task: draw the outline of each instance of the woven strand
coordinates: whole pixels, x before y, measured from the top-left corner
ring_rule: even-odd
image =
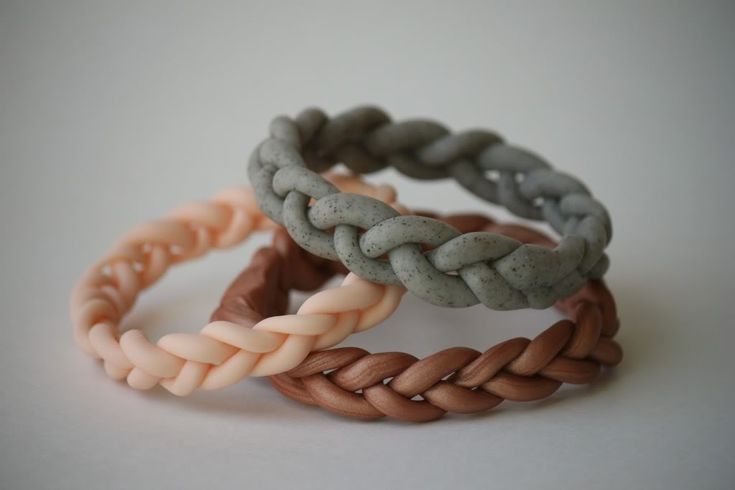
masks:
[[[149,389],[159,384],[176,395],[187,395],[196,388],[213,389],[225,387],[247,376],[265,376],[285,371],[297,365],[314,349],[332,346],[351,334],[374,326],[394,310],[404,292],[402,287],[374,284],[352,275],[347,275],[341,286],[318,293],[303,304],[296,314],[276,316],[257,321],[235,323],[226,321],[211,322],[198,333],[176,333],[165,335],[153,344],[137,328],[119,334],[120,324],[142,291],[155,283],[172,265],[199,257],[211,249],[227,248],[242,242],[253,232],[278,228],[259,211],[250,189],[236,188],[220,192],[207,202],[194,203],[175,209],[167,218],[137,227],[118,241],[108,256],[89,269],[74,288],[71,301],[71,309],[75,340],[86,353],[103,360],[106,373],[114,379],[125,379],[132,388]],[[330,177],[335,184],[351,191],[368,194],[403,209],[395,200],[395,191],[389,186],[372,186],[353,177],[335,175]]]
[[[564,383],[579,384],[592,382],[603,366],[615,366],[622,360],[622,349],[612,338],[618,330],[617,310],[613,298],[602,281],[590,280],[577,294],[555,305],[571,319],[557,322],[534,339],[516,338],[501,343],[481,353],[473,349],[461,347],[447,349],[421,360],[409,354],[394,352],[371,354],[360,348],[340,348],[311,353],[301,365],[288,372],[270,378],[276,388],[288,397],[305,404],[320,406],[339,415],[367,420],[385,417],[412,422],[425,422],[437,419],[448,413],[477,413],[491,409],[506,399],[516,401],[533,401],[549,396]],[[318,269],[312,255],[299,250],[293,242],[282,234],[273,239],[277,254],[270,249],[259,250],[254,261],[230,286],[211,318],[233,321],[253,320],[286,308],[288,293],[294,280],[299,279],[302,287],[311,287],[338,269]],[[539,246],[552,247],[554,242],[537,231],[518,225],[503,225],[478,215],[457,215],[440,218],[465,233],[486,230]],[[281,271],[273,274],[270,282],[261,280],[264,270]]]
[[[614,307],[612,303],[599,303],[580,301],[572,312],[568,312],[573,321],[563,320],[554,324],[532,340],[518,337],[498,344],[482,353],[470,348],[458,347],[443,350],[423,359],[397,352],[373,354],[358,348],[339,348],[313,353],[297,368],[270,378],[275,387],[286,396],[301,403],[317,406],[346,417],[369,420],[386,417],[407,422],[427,422],[442,418],[446,413],[465,414],[480,413],[496,407],[504,400],[527,402],[546,398],[559,389],[563,383],[584,384],[592,382],[598,375],[602,366],[615,367],[622,359],[622,348],[611,338],[617,330],[617,321],[603,323],[601,310]],[[590,289],[605,289],[600,281],[590,281]]]
[[[260,208],[272,219],[283,224],[300,246],[321,257],[338,260],[358,276],[383,284],[401,284],[423,299],[440,306],[461,307],[481,303],[493,309],[545,308],[579,290],[588,278],[601,278],[609,265],[604,250],[612,235],[611,224],[607,211],[577,179],[554,170],[538,156],[503,142],[499,135],[478,129],[452,135],[447,128],[427,119],[392,122],[387,114],[376,107],[360,107],[331,118],[318,109],[307,109],[293,119],[282,115],[271,122],[270,135],[251,155],[248,171]],[[487,201],[504,205],[515,214],[531,219],[544,219],[564,237],[554,250],[523,243],[487,232],[465,236],[435,220],[399,217],[396,211],[371,198],[340,193],[318,174],[341,162],[357,173],[371,173],[389,165],[410,176],[422,179],[454,178],[464,187]],[[421,255],[421,245],[431,245],[436,251],[430,256]],[[307,209],[310,199],[317,201]]]

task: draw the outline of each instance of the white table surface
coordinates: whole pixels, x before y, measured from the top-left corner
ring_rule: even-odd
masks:
[[[734,343],[735,135],[735,8],[731,2],[432,2],[210,2],[0,2],[0,214],[2,218],[0,304],[3,321],[0,346],[0,489],[293,488],[473,488],[732,489],[735,479],[733,348]],[[128,228],[189,200],[204,198],[220,188],[246,183],[245,160],[273,115],[317,104],[332,113],[366,101],[381,104],[397,117],[431,116],[455,128],[492,127],[585,181],[611,211],[615,227],[609,283],[619,301],[625,361],[590,389],[567,389],[540,404],[506,404],[480,417],[451,417],[434,424],[358,423],[297,405],[272,390],[266,380],[250,380],[223,391],[179,399],[160,389],[141,393],[107,379],[98,363],[82,355],[72,341],[67,309],[69,289],[80,273]],[[477,307],[461,311],[442,310],[408,297],[398,313],[381,327],[350,339],[349,344],[376,350],[405,350],[421,355],[452,345],[483,347],[512,336],[534,334],[558,316],[553,311],[498,313]],[[203,325],[222,290],[265,236],[244,247],[177,268],[142,299],[127,325],[144,326],[153,337],[177,330],[195,331]],[[408,206],[496,212],[450,182],[416,183],[387,170],[370,180],[394,183]]]

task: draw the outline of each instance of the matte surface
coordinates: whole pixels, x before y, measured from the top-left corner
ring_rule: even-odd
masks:
[[[4,2],[0,8],[0,251],[2,328],[0,366],[0,488],[13,490],[286,488],[365,489],[400,487],[431,489],[543,488],[731,490],[735,475],[733,347],[735,210],[733,148],[735,121],[733,2],[627,1],[611,2],[371,2],[307,4],[218,2],[216,8],[160,2]],[[92,259],[105,253],[118,234],[181,203],[205,198],[223,187],[244,183],[247,154],[266,135],[263,121],[311,102],[332,111],[373,100],[401,115],[432,116],[454,128],[495,126],[585,182],[616,219],[609,253],[615,261],[606,278],[618,301],[625,358],[613,381],[561,392],[528,415],[524,405],[508,403],[477,419],[419,426],[356,423],[287,402],[264,379],[181,400],[160,390],[139,394],[109,381],[96,362],[81,355],[71,338],[67,292]],[[354,338],[351,344],[376,352],[398,348],[421,357],[453,345],[490,345],[514,335],[533,336],[560,317],[552,311],[494,312],[482,307],[448,311],[408,296],[390,323]],[[128,326],[150,325],[154,337],[204,323],[231,278],[257,246],[253,245],[181,267],[139,303]],[[418,182],[389,171],[372,180],[398,184],[404,204],[467,212],[485,205],[451,182]]]
[[[544,160],[486,130],[465,130],[454,133],[439,123],[425,119],[394,120],[378,106],[359,106],[331,116],[316,108],[305,109],[295,117],[277,116],[270,124],[270,136],[252,151],[247,171],[261,210],[273,220],[284,225],[299,246],[321,257],[338,260],[358,276],[383,284],[401,284],[414,294],[436,306],[465,307],[481,303],[493,309],[545,308],[577,291],[588,278],[600,278],[607,271],[609,259],[603,253],[612,236],[612,224],[607,211],[578,179],[552,169]],[[317,173],[340,163],[357,173],[366,174],[387,168],[398,159],[403,163],[393,167],[412,177],[428,180],[451,177],[482,199],[503,206],[518,216],[545,221],[563,236],[558,250],[513,242],[495,246],[493,233],[477,232],[470,241],[432,219],[396,220],[397,212],[375,199],[338,192]],[[420,246],[430,244],[437,248],[437,253],[452,253],[458,265],[450,270],[438,269],[420,253]],[[381,231],[357,238],[359,230],[370,232],[377,227]],[[375,258],[387,253],[389,264]]]
[[[251,187],[238,187],[222,190],[206,201],[186,203],[167,213],[167,217],[141,224],[117,239],[109,255],[95,261],[82,276],[71,291],[70,310],[76,343],[86,354],[102,361],[106,373],[114,380],[124,380],[133,388],[141,390],[152,389],[159,384],[174,394],[185,397],[198,388],[209,390],[230,386],[249,376],[261,376],[281,373],[299,365],[311,351],[337,345],[349,335],[378,325],[394,311],[405,292],[403,287],[376,284],[349,274],[338,288],[329,288],[314,295],[300,307],[296,315],[288,315],[284,305],[281,312],[253,325],[242,318],[237,324],[225,321],[207,323],[198,333],[182,332],[165,335],[153,343],[146,334],[145,327],[121,331],[121,327],[143,293],[161,279],[172,266],[203,257],[215,250],[231,248],[241,244],[259,232],[286,233],[284,229],[265,217],[258,208]],[[341,181],[356,193],[381,197],[387,186],[371,186],[354,175],[327,176],[330,181]],[[388,203],[401,207],[394,199],[397,194],[390,189]],[[261,310],[265,316],[269,305],[262,305]]]

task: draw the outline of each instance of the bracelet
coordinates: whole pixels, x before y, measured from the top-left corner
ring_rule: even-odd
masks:
[[[473,349],[461,347],[447,349],[420,360],[411,355],[397,352],[373,354],[358,348],[341,348],[311,353],[301,365],[288,372],[270,378],[276,388],[286,396],[304,404],[320,406],[339,415],[367,420],[385,417],[414,422],[425,422],[437,419],[448,413],[478,413],[495,407],[505,399],[516,401],[533,401],[552,395],[563,383],[580,384],[592,382],[603,366],[615,366],[622,360],[622,348],[612,339],[619,326],[614,299],[602,281],[590,279],[585,287],[571,297],[555,305],[571,319],[557,322],[534,339],[516,338],[501,343],[481,353]],[[259,254],[267,254],[273,270],[289,273],[287,278],[274,272],[271,287],[259,280],[252,286],[253,264],[235,280],[225,294],[212,319],[226,319],[234,322],[253,321],[272,311],[272,303],[278,304],[277,314],[285,309],[290,281],[307,276],[306,287],[325,278],[312,270],[302,274],[303,264],[314,264],[281,232],[277,240],[279,253],[264,248]],[[520,241],[548,247],[555,244],[542,233],[517,225],[497,225],[492,220],[476,215],[456,215],[443,219],[462,231],[486,230],[512,237]]]
[[[80,347],[92,356],[103,360],[106,373],[114,379],[124,379],[135,389],[149,389],[159,384],[176,395],[187,395],[196,388],[213,389],[225,387],[247,376],[271,375],[291,369],[304,360],[310,351],[335,345],[353,332],[365,330],[379,323],[396,308],[404,291],[401,287],[374,284],[349,274],[340,286],[314,295],[293,315],[274,316],[260,321],[238,322],[221,321],[209,323],[198,333],[176,333],[165,335],[153,345],[140,330],[132,329],[119,336],[119,326],[134,304],[140,292],[155,283],[171,265],[199,257],[211,249],[231,247],[243,241],[254,231],[278,228],[258,210],[251,190],[244,188],[222,191],[206,202],[192,203],[175,210],[166,218],[137,227],[120,239],[109,255],[90,268],[74,288],[71,301],[71,310],[75,339]],[[353,177],[332,175],[332,181],[346,189],[367,194],[402,208],[395,200],[395,192],[391,186],[371,186]]]
[[[602,278],[609,263],[604,251],[612,236],[611,222],[605,207],[593,198],[585,186],[575,178],[556,171],[536,155],[505,143],[496,134],[478,129],[452,134],[443,126],[427,119],[392,122],[386,113],[375,107],[359,107],[330,119],[319,109],[307,109],[293,119],[281,115],[270,124],[270,136],[252,153],[247,170],[261,210],[273,220],[284,225],[293,239],[303,248],[319,256],[341,262],[360,277],[382,284],[401,284],[416,295],[438,306],[469,307],[480,302],[492,309],[545,308],[579,290],[589,278]],[[368,197],[341,193],[318,174],[341,162],[357,173],[371,173],[390,165],[406,175],[421,179],[454,178],[469,191],[490,202],[501,204],[520,217],[547,221],[563,238],[555,249],[547,249],[488,232],[462,234],[443,222],[418,216],[399,216],[394,209]],[[430,254],[422,255],[421,244],[434,248]]]

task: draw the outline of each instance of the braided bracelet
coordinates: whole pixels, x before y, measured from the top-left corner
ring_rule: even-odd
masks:
[[[427,120],[392,122],[386,113],[375,107],[359,107],[330,119],[320,109],[307,109],[294,119],[284,116],[272,120],[269,137],[252,153],[247,170],[260,208],[273,220],[284,225],[294,240],[303,248],[319,256],[342,262],[349,270],[366,279],[383,284],[401,284],[416,295],[439,306],[462,307],[482,303],[492,309],[545,308],[579,290],[589,278],[601,278],[609,266],[604,250],[611,238],[611,223],[606,209],[592,197],[586,187],[575,178],[556,171],[538,156],[503,142],[496,134],[476,129],[452,135],[443,125]],[[414,216],[401,216],[388,206],[371,198],[341,193],[317,174],[341,162],[357,173],[369,173],[391,165],[406,175],[421,179],[454,178],[468,190],[487,201],[501,204],[521,217],[546,221],[564,237],[556,248],[549,249],[488,232],[462,234],[442,221]],[[431,254],[422,254],[420,244],[432,246]],[[311,197],[317,201],[309,207]]]
[[[210,201],[190,204],[174,210],[167,218],[140,226],[124,236],[108,256],[89,269],[75,287],[72,295],[71,310],[76,341],[85,352],[104,361],[105,372],[114,379],[125,379],[132,388],[149,389],[159,383],[175,395],[187,395],[196,388],[213,389],[229,385],[247,376],[273,375],[295,367],[314,349],[322,349],[336,344],[353,332],[364,330],[377,324],[395,309],[404,291],[401,287],[374,284],[352,275],[347,276],[341,286],[318,293],[305,302],[295,315],[275,316],[260,321],[238,322],[221,321],[209,323],[198,333],[177,333],[165,335],[155,344],[151,343],[140,330],[133,329],[119,335],[119,325],[134,304],[139,293],[157,281],[171,265],[198,257],[213,248],[226,248],[240,243],[255,231],[275,228],[274,224],[259,212],[250,189],[238,188],[218,193]],[[370,186],[355,178],[336,175],[330,178],[342,188],[371,195],[402,208],[395,201],[395,191],[389,186]]]
[[[557,322],[534,339],[516,338],[501,343],[481,353],[472,349],[460,347],[447,349],[421,360],[409,354],[394,352],[371,354],[359,348],[340,348],[312,353],[301,365],[286,373],[270,377],[274,385],[283,394],[302,403],[320,406],[339,415],[362,419],[376,419],[384,416],[405,421],[422,422],[434,420],[449,412],[467,414],[481,412],[495,407],[505,399],[516,401],[533,401],[549,396],[565,382],[575,384],[589,383],[595,378],[602,366],[616,366],[622,358],[622,349],[612,338],[619,327],[613,297],[601,281],[590,280],[579,292],[555,305],[572,319]],[[285,309],[291,281],[303,277],[324,279],[324,270],[316,269],[313,261],[280,232],[274,239],[274,248],[260,250],[255,261],[230,285],[212,319],[236,322],[250,322],[267,315],[273,302]],[[554,246],[553,242],[541,233],[521,226],[497,225],[482,216],[459,215],[444,219],[464,232],[487,230],[540,246]],[[269,282],[261,279],[268,267],[271,272]],[[308,279],[307,284],[319,282]]]

